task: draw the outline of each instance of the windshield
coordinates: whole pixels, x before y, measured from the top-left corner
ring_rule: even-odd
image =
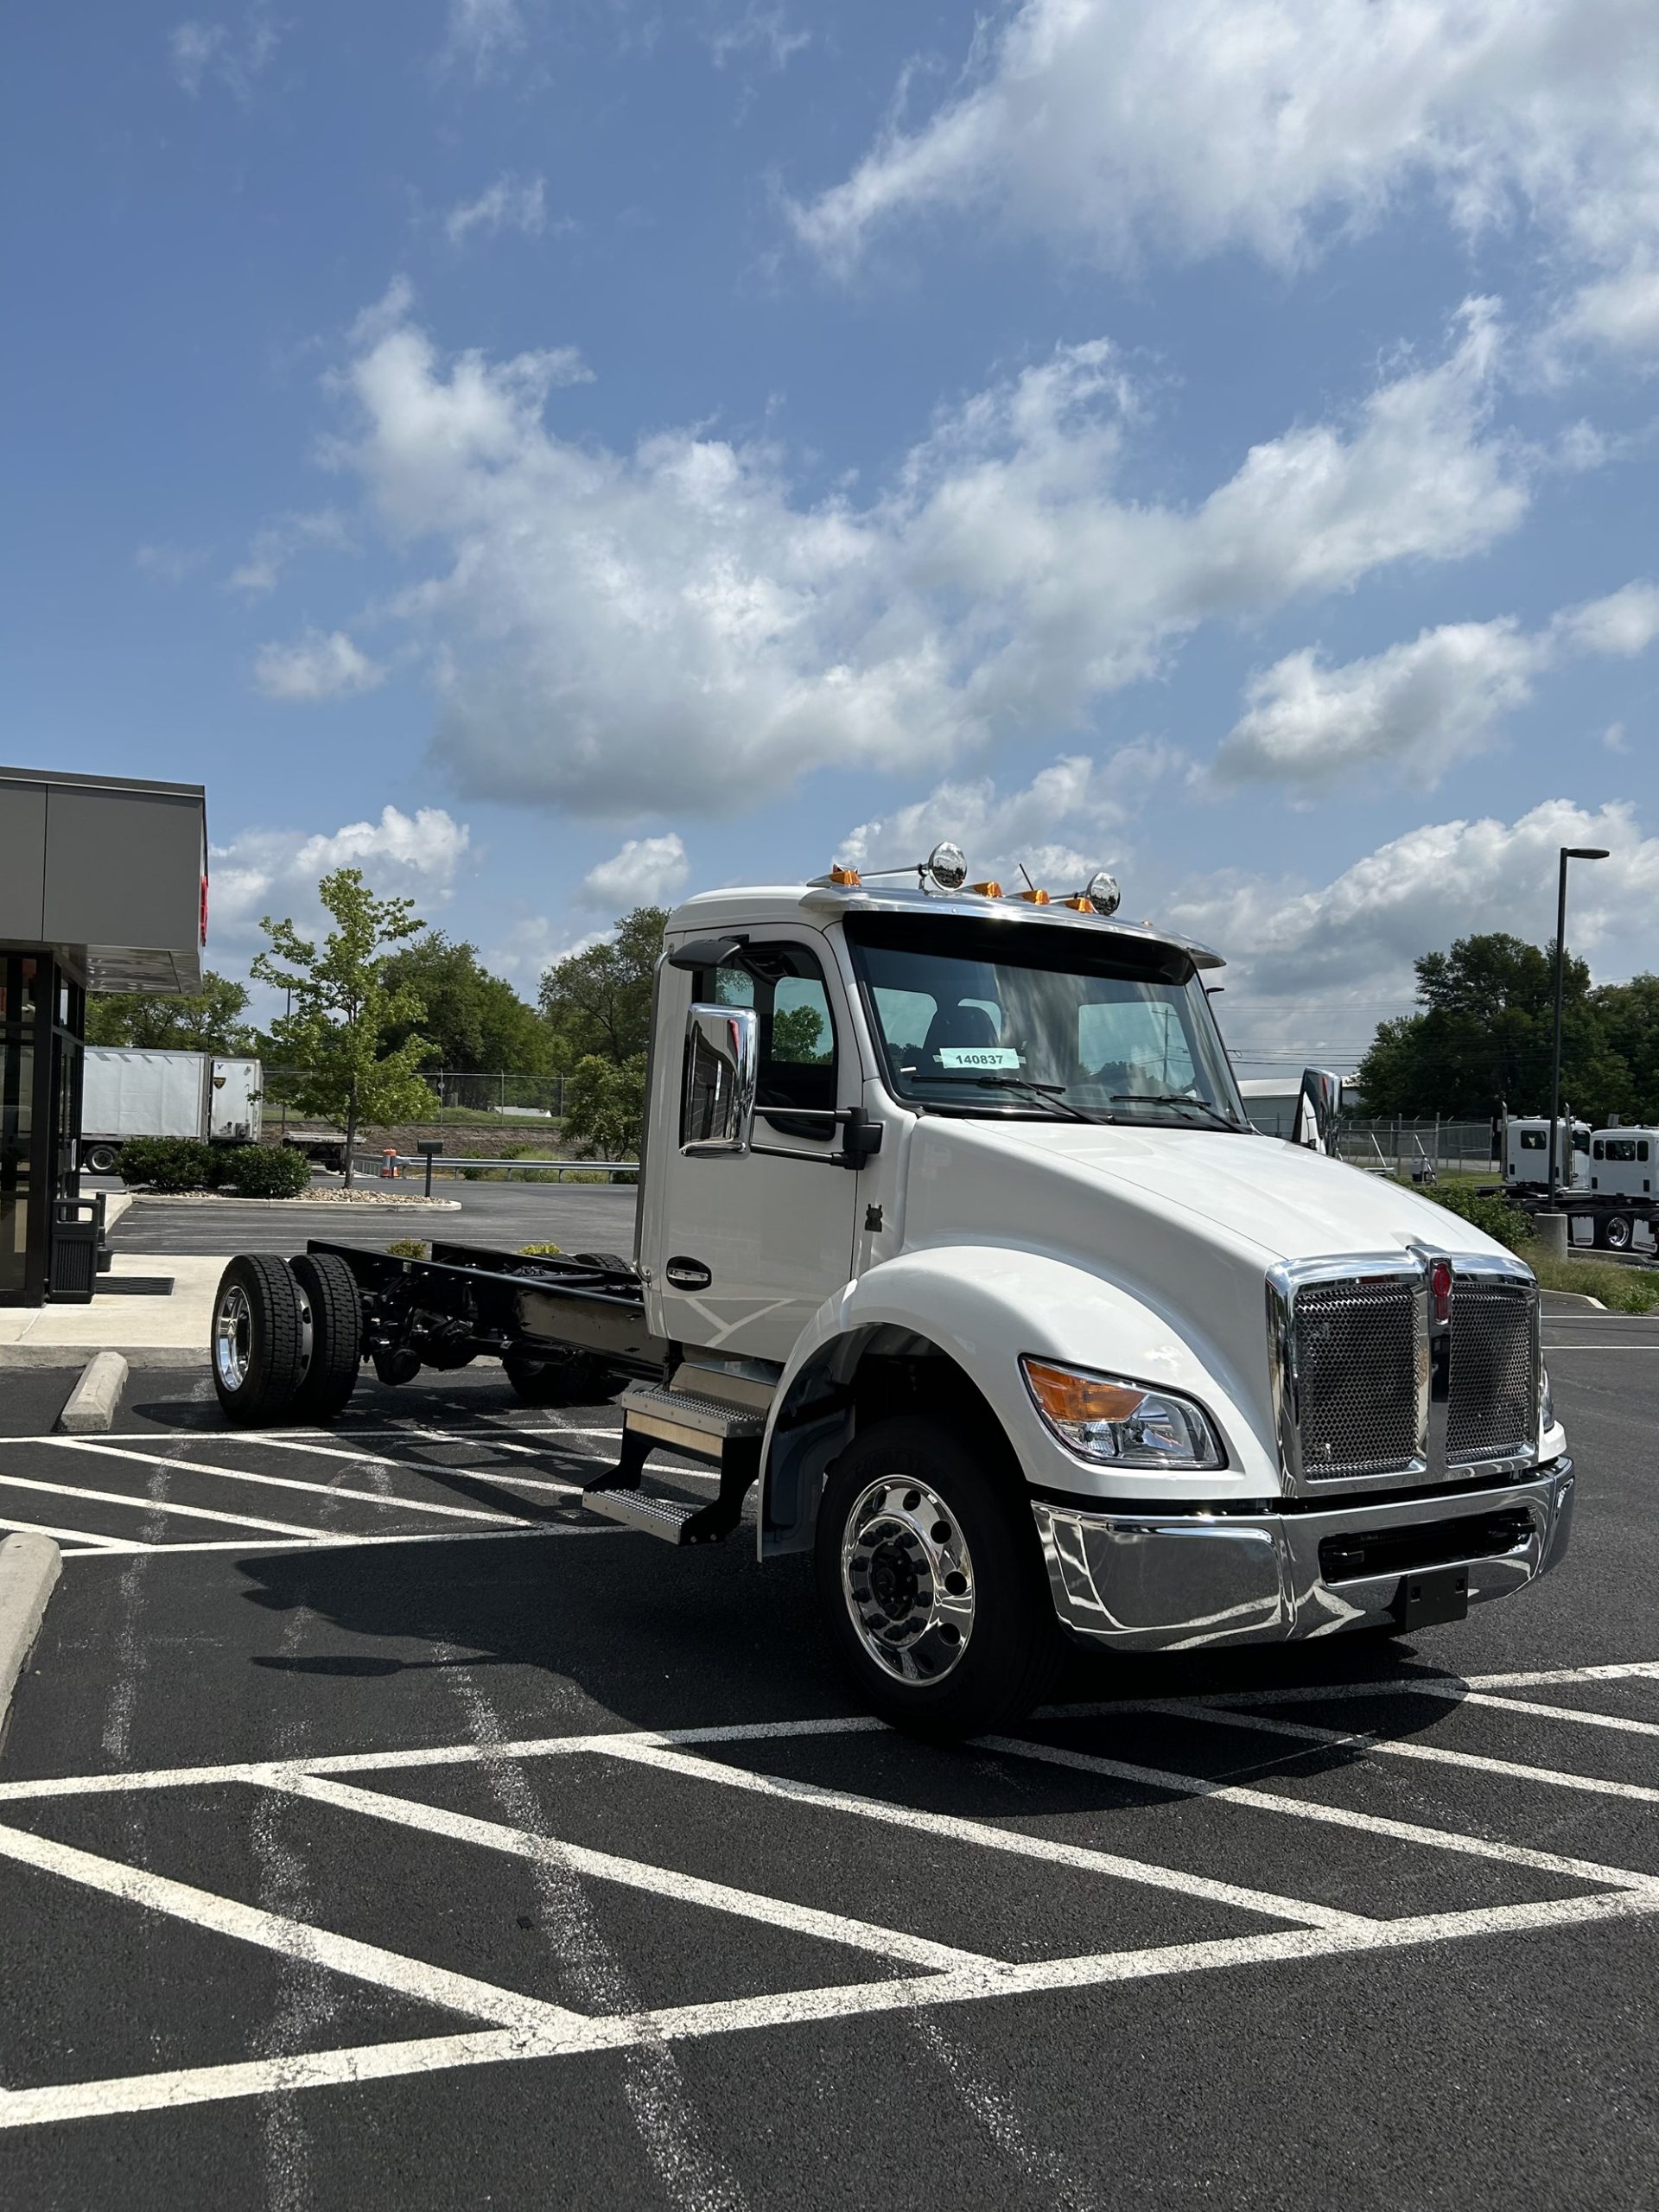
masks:
[[[938,1111],[1244,1126],[1243,1110],[1205,995],[1184,954],[1167,946],[1021,926],[1007,919],[849,916],[848,934],[888,1084],[896,1097]]]

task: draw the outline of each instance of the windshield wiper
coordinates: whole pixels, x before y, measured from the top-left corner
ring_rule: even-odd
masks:
[[[1064,1095],[1065,1087],[1004,1074],[957,1074],[939,1073],[918,1077],[918,1080],[931,1083],[965,1084],[988,1089],[1002,1089],[1031,1096],[1064,1116],[1090,1124],[1118,1118],[1092,1115],[1067,1100]]]
[[[1192,1108],[1210,1116],[1212,1125],[1234,1133],[1241,1132],[1242,1125],[1207,1101],[1188,1096],[1136,1093],[1113,1095],[1113,1103],[1132,1103],[1141,1104]]]

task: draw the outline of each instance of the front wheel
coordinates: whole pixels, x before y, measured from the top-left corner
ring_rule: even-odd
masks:
[[[1621,1252],[1630,1250],[1633,1243],[1633,1224],[1630,1217],[1617,1214],[1609,1217],[1605,1224],[1606,1249]]]
[[[918,1735],[950,1740],[1010,1725],[1050,1693],[1059,1670],[1062,1648],[1028,1507],[1017,1478],[941,1422],[907,1416],[882,1421],[861,1435],[834,1465],[820,1505],[816,1537],[817,1588],[828,1635],[864,1701],[889,1724]]]

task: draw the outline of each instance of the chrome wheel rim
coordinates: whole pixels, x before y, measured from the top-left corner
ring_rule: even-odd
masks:
[[[220,1297],[215,1313],[213,1348],[216,1370],[221,1383],[230,1391],[239,1390],[246,1382],[251,1358],[252,1321],[250,1303],[241,1286],[232,1284]]]
[[[842,1587],[848,1612],[865,1651],[893,1678],[918,1686],[941,1681],[960,1664],[972,1634],[976,1592],[971,1554],[953,1510],[930,1488],[901,1477],[887,1475],[868,1484],[854,1503],[845,1522],[841,1555]]]

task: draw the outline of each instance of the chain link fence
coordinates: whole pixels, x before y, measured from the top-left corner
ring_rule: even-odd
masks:
[[[562,1076],[527,1077],[497,1071],[423,1071],[422,1079],[434,1094],[430,1123],[438,1126],[508,1126],[521,1122],[532,1135],[538,1127],[563,1122],[565,1114],[567,1078]],[[267,1124],[299,1118],[293,1103],[304,1078],[299,1071],[267,1065],[264,1071],[264,1117]]]

